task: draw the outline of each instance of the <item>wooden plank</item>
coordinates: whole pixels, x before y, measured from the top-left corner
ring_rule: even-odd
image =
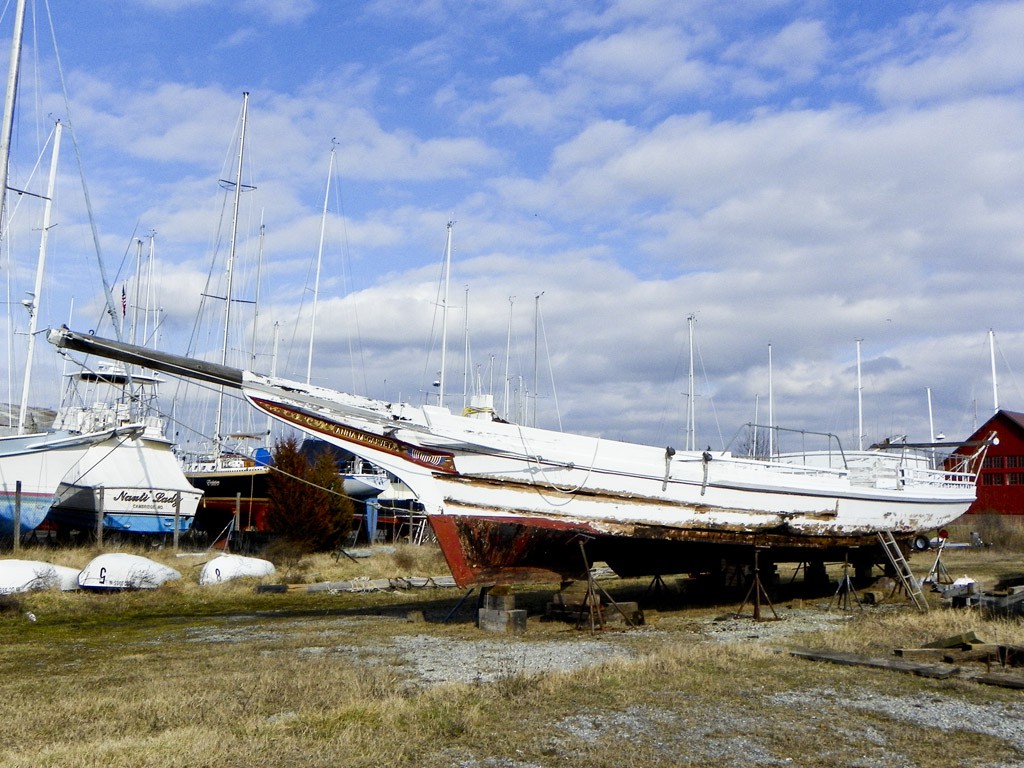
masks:
[[[942,661],[943,657],[947,652],[945,649],[935,648],[898,648],[894,650],[894,655],[911,660],[924,660],[936,662]]]
[[[1018,675],[1014,675],[1002,673],[991,673],[971,677],[978,682],[984,684],[1024,690],[1024,677]]]
[[[952,649],[943,652],[943,661],[949,663],[957,663],[973,661],[980,661],[982,662],[994,660],[998,662],[999,656],[998,646],[981,645],[973,649],[968,650]]]
[[[861,666],[909,673],[935,679],[945,679],[960,674],[960,667],[943,664],[927,664],[895,659],[870,657],[857,654],[829,651],[793,650],[789,653],[795,657],[852,666]]]

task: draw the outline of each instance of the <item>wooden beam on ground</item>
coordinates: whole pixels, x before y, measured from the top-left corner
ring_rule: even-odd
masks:
[[[971,677],[971,679],[983,684],[1016,689],[1020,689],[1024,690],[1024,676],[1001,673],[989,673]]]
[[[960,674],[960,667],[942,664],[929,664],[897,659],[879,658],[870,657],[857,654],[829,651],[799,650],[791,650],[790,654],[798,658],[827,662],[851,666],[861,666],[909,673],[933,679],[945,679]]]

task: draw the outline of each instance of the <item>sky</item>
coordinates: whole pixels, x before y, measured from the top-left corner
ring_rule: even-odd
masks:
[[[220,360],[231,224],[244,92],[249,94],[233,275],[229,363],[268,371],[330,387],[393,400],[436,403],[444,333],[446,405],[460,411],[467,387],[495,394],[497,410],[527,423],[637,442],[684,447],[690,431],[690,358],[694,359],[692,440],[717,450],[731,444],[748,421],[837,434],[846,448],[892,436],[965,438],[999,406],[1024,411],[1017,371],[1024,349],[1020,310],[1024,293],[1024,2],[706,2],[702,0],[438,0],[331,3],[314,0],[94,0],[88,4],[29,0],[9,187],[44,190],[49,162],[44,143],[56,118],[66,126],[39,313],[40,328],[62,325],[114,335],[103,308],[108,289],[116,318],[125,291],[124,334],[174,352]],[[42,202],[11,194],[2,256],[7,295],[8,378],[17,401],[27,318],[19,301],[31,287],[39,246]],[[34,366],[33,404],[56,406],[64,360],[44,343]],[[209,434],[208,415],[183,415],[206,396],[170,383],[163,389],[192,435]],[[447,302],[442,280],[448,223],[453,221]],[[11,38],[12,10],[0,17],[0,48]]]

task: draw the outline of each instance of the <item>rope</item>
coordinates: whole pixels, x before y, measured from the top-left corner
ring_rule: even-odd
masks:
[[[601,439],[596,437],[594,451],[590,465],[582,481],[573,488],[564,488],[554,483],[549,484],[557,491],[567,494],[575,494],[585,487],[594,469]],[[533,456],[530,451],[521,425],[516,425],[523,446],[524,456],[528,465],[533,466]],[[534,482],[533,476],[531,473],[530,482],[547,502],[553,506],[560,506],[568,503],[569,499],[565,500],[559,505],[544,497],[543,489]],[[563,467],[570,470],[575,469],[575,465],[571,463]],[[541,463],[536,461],[537,470],[541,469]]]

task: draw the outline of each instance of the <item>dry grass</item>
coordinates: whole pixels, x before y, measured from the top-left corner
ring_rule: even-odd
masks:
[[[525,656],[531,644],[567,644],[585,655],[592,634],[531,618],[526,637],[481,636],[464,613],[456,624],[406,623],[405,612],[414,607],[439,620],[462,593],[436,590],[406,594],[256,594],[251,582],[200,588],[193,577],[199,563],[161,550],[144,553],[178,568],[185,578],[155,591],[113,594],[35,594],[23,597],[24,608],[38,615],[34,624],[19,614],[0,614],[0,719],[5,725],[0,764],[11,767],[283,766],[461,766],[481,768],[762,765],[920,766],[1019,764],[1024,758],[1024,739],[976,728],[978,713],[1024,717],[1022,694],[961,681],[937,681],[880,671],[805,662],[780,651],[780,646],[815,646],[878,655],[972,629],[991,642],[1022,642],[1021,623],[985,620],[974,612],[939,610],[923,615],[889,606],[853,612],[833,629],[791,634],[783,643],[756,638],[762,626],[750,622],[750,640],[723,645],[705,630],[713,616],[736,606],[668,607],[652,626],[636,631],[607,631],[599,641],[628,648],[633,656],[562,673],[531,674],[527,664],[512,663],[491,683],[422,685],[392,640],[425,636],[445,638],[454,652],[484,641],[517,645]],[[411,547],[357,562],[320,555],[299,562],[288,577],[311,582],[445,573],[435,550]],[[946,553],[949,567],[993,580],[1021,567],[1020,553],[994,548]],[[21,556],[81,567],[95,552],[33,551]],[[523,593],[524,603],[539,604],[545,592]],[[931,564],[926,554],[913,561],[916,572]],[[969,715],[950,721],[950,710]]]

